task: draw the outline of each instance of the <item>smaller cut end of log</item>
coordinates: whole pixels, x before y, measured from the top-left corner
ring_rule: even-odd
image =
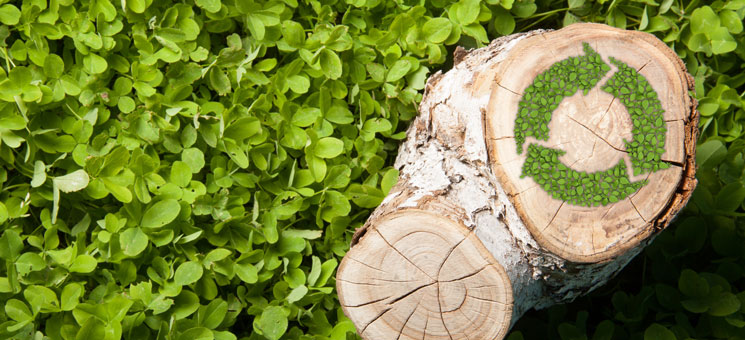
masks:
[[[337,287],[340,301],[347,315],[357,326],[359,332],[365,339],[501,339],[508,330],[512,313],[512,288],[504,270],[484,247],[472,231],[460,224],[431,212],[415,209],[407,209],[380,217],[343,259],[337,274]]]

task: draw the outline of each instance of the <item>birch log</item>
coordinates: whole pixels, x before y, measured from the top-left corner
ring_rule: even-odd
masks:
[[[342,307],[364,339],[501,339],[524,312],[571,300],[606,283],[649,243],[654,235],[665,228],[689,199],[696,184],[694,159],[698,119],[695,100],[691,96],[694,82],[675,53],[650,34],[626,31],[595,24],[575,24],[557,31],[538,30],[499,38],[486,47],[470,51],[456,50],[454,69],[430,77],[416,120],[412,123],[395,165],[401,172],[399,182],[357,233],[337,272],[337,289]]]

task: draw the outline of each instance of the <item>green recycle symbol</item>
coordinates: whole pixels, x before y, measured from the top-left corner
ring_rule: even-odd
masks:
[[[518,154],[523,153],[523,145],[528,136],[547,141],[549,136],[549,124],[553,112],[565,97],[573,96],[580,89],[585,96],[611,69],[587,43],[583,43],[585,55],[570,57],[555,63],[547,70],[537,76],[525,90],[519,105],[514,131]],[[574,205],[590,207],[610,204],[624,199],[645,185],[647,180],[631,181],[627,174],[625,161],[621,159],[616,165],[604,171],[589,173],[571,169],[557,159],[566,152],[534,144],[529,144],[527,152],[527,157],[522,167],[522,177],[530,176],[552,197]],[[619,70],[602,86],[602,90],[613,95],[625,106],[633,122],[632,139],[625,141],[625,147],[630,159],[634,176],[667,168],[669,164],[660,159],[665,150],[664,146],[667,129],[663,117],[664,111],[656,93],[643,75],[619,60],[610,56],[610,60]]]

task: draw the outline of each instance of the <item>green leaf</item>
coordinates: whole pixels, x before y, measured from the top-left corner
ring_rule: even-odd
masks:
[[[288,45],[292,47],[299,48],[305,43],[305,34],[302,25],[294,21],[290,20],[285,20],[282,24],[282,34],[284,39]]]
[[[347,198],[341,193],[337,191],[333,190],[327,190],[324,195],[324,202],[323,209],[321,213],[322,220],[331,221],[334,217],[341,216],[346,216],[351,210],[351,206]]]
[[[324,186],[328,188],[344,188],[349,184],[351,175],[351,170],[349,166],[345,165],[337,165],[328,169],[328,174],[324,181]]]
[[[611,26],[623,29],[626,29],[627,18],[624,12],[620,9],[616,7],[612,9],[606,18],[606,23]]]
[[[316,256],[311,257],[312,261],[312,265],[311,270],[308,276],[307,281],[309,286],[314,287],[321,273],[321,263],[320,259]]]
[[[441,44],[448,38],[451,33],[452,29],[452,23],[447,18],[443,18],[434,18],[430,19],[424,24],[422,28],[422,32],[429,43],[430,42],[436,44]]]
[[[333,105],[326,113],[325,111],[324,117],[329,121],[333,123],[340,124],[349,124],[354,121],[354,117],[347,107],[339,105]]]
[[[195,327],[187,330],[182,333],[178,338],[178,340],[213,340],[214,338],[213,332],[208,329],[204,327]]]
[[[244,282],[251,284],[256,283],[258,279],[258,271],[255,266],[249,263],[241,264],[243,263],[235,263],[234,268],[238,277]]]
[[[292,124],[301,127],[307,127],[313,124],[321,115],[321,110],[317,108],[311,107],[303,107],[296,111],[292,118]]]
[[[154,204],[147,209],[144,214],[140,225],[144,228],[160,228],[173,221],[179,214],[181,207],[177,200],[171,199],[165,199]]]
[[[83,189],[87,187],[89,183],[89,176],[84,170],[80,169],[66,175],[58,177],[53,178],[53,182],[59,190],[66,193],[78,191]]]
[[[25,275],[33,271],[38,271],[46,268],[46,263],[39,254],[35,253],[28,252],[22,254],[15,262],[16,269],[17,269],[19,274]]]
[[[49,288],[37,285],[32,285],[27,287],[23,292],[23,294],[27,301],[31,306],[32,313],[36,314],[39,312],[47,313],[59,311],[59,302],[56,293]]]
[[[681,273],[678,283],[679,290],[684,294],[690,297],[706,297],[709,293],[709,286],[706,280],[698,275],[697,273],[692,270],[688,269],[684,269]]]
[[[476,21],[479,15],[480,11],[480,1],[476,0],[460,0],[457,4],[456,13],[456,17],[458,22],[464,26],[472,23]]]
[[[583,6],[585,2],[585,0],[569,0],[568,3],[570,9],[573,9],[578,8]]]
[[[195,3],[197,6],[209,12],[214,13],[215,13],[219,11],[221,7],[221,1],[219,0],[196,0]]]
[[[735,11],[729,10],[724,10],[719,13],[720,22],[722,26],[726,27],[731,34],[738,34],[743,32],[743,23],[739,16]]]
[[[104,324],[96,318],[92,317],[86,320],[78,331],[75,337],[76,340],[102,339],[106,339],[106,330]]]
[[[84,295],[84,289],[82,285],[78,283],[68,283],[63,289],[61,295],[60,302],[60,306],[63,311],[72,311],[79,303],[79,299]]]
[[[319,56],[319,61],[321,68],[326,76],[331,79],[335,79],[339,78],[342,74],[342,64],[340,59],[338,55],[334,52],[328,49],[322,49]]]
[[[204,319],[201,325],[209,329],[216,329],[224,320],[228,310],[228,303],[221,299],[217,299],[210,302],[206,307],[204,314]]]
[[[46,169],[45,165],[42,161],[38,160],[34,162],[34,173],[32,178],[31,185],[33,187],[38,187],[42,185],[46,180],[47,176],[46,175]]]
[[[64,62],[61,57],[55,54],[50,54],[45,58],[44,65],[44,72],[47,77],[54,78],[59,78],[63,75],[65,70],[65,66]]]
[[[174,305],[169,309],[175,319],[178,320],[183,319],[187,317],[197,311],[200,306],[199,301],[199,297],[194,293],[188,290],[182,290],[180,294],[174,299]]]
[[[237,336],[232,333],[229,331],[213,331],[214,336],[216,340],[237,340]]]
[[[308,292],[308,288],[304,285],[300,285],[291,291],[286,298],[289,303],[293,303],[298,301],[304,297]]]
[[[131,112],[136,108],[136,104],[134,100],[131,98],[127,96],[121,96],[117,102],[117,106],[121,112],[127,113]]]
[[[212,68],[209,73],[209,79],[211,87],[220,95],[224,95],[228,94],[231,90],[231,83],[229,78],[224,72],[217,68]]]
[[[350,185],[346,193],[346,196],[359,206],[363,208],[373,208],[378,206],[382,201],[384,197],[383,192],[377,188],[365,185],[355,183]]]
[[[399,175],[399,171],[394,168],[388,170],[383,176],[381,183],[381,188],[384,194],[387,195],[392,187],[397,183]]]
[[[258,323],[258,328],[263,336],[270,340],[278,340],[286,332],[288,325],[287,317],[281,307],[271,306],[264,309]]]
[[[344,142],[336,138],[332,137],[325,137],[318,140],[314,150],[316,156],[323,158],[332,158],[337,156],[341,154],[344,150]]]
[[[537,5],[533,2],[523,1],[519,1],[515,3],[514,2],[511,12],[515,14],[519,18],[527,18],[531,16],[535,13],[537,9]]]
[[[96,54],[91,53],[83,58],[83,63],[86,71],[93,75],[102,73],[106,71],[108,67],[107,61],[102,57]]]
[[[181,160],[188,165],[192,172],[193,173],[198,173],[203,168],[205,164],[205,160],[203,152],[197,148],[190,148],[182,150]]]
[[[605,320],[600,322],[593,335],[592,340],[611,340],[614,332],[615,326],[613,322],[609,320]]]
[[[120,236],[119,240],[121,249],[125,255],[132,257],[139,255],[143,251],[145,250],[148,244],[148,238],[146,234],[139,228],[135,227],[136,228],[130,228],[124,231]]]
[[[498,7],[494,9],[494,26],[498,33],[502,35],[509,35],[514,31],[515,27],[515,21],[511,14],[507,11]]]
[[[310,81],[306,76],[302,75],[295,75],[285,78],[291,90],[296,93],[300,94],[307,93],[310,87]]]
[[[325,285],[334,272],[338,264],[337,260],[332,258],[333,259],[326,260],[321,266],[321,273],[316,283],[316,287],[321,287]]]
[[[726,156],[727,150],[722,142],[718,140],[709,140],[702,144],[697,147],[696,154],[696,163],[703,169],[712,168],[722,162]]]
[[[170,182],[179,186],[184,187],[188,186],[191,180],[192,176],[192,170],[190,166],[186,162],[180,161],[176,161],[171,164],[170,177]]]
[[[84,273],[88,273],[93,272],[97,265],[97,262],[95,258],[89,255],[78,255],[73,261],[70,267],[70,272]]]
[[[189,285],[196,282],[202,277],[203,271],[202,266],[198,263],[193,261],[189,261],[181,264],[175,271],[174,279],[175,283],[182,286]]]
[[[33,319],[33,315],[27,305],[23,302],[19,300],[15,299],[11,299],[6,302],[4,307],[6,315],[12,319],[19,322],[25,321]]]
[[[653,324],[648,327],[644,333],[644,340],[676,340],[675,334],[663,326],[654,322]]]
[[[741,304],[740,300],[733,294],[729,292],[724,292],[711,299],[710,303],[710,307],[708,313],[713,316],[722,317],[730,315],[740,310]]]
[[[14,261],[20,254],[20,253],[23,248],[23,242],[17,231],[9,229],[6,229],[0,239],[0,258],[10,261]]]
[[[703,6],[695,9],[691,14],[690,22],[691,26],[691,30],[694,34],[697,33],[706,33],[720,27],[720,19],[712,9],[708,6]]]
[[[723,27],[717,27],[709,29],[708,35],[711,41],[712,52],[716,54],[724,54],[733,51],[738,47],[737,43],[733,37],[729,33],[727,28]]]
[[[7,4],[0,6],[0,23],[11,26],[18,24],[20,20],[21,15],[21,11],[15,6],[11,4]]]
[[[147,7],[147,3],[143,0],[126,0],[126,7],[130,9],[132,12],[137,13],[143,13]]]
[[[412,65],[410,61],[406,59],[402,59],[395,62],[392,67],[388,71],[386,78],[386,82],[395,82],[399,80],[405,76],[409,71],[411,69]]]
[[[322,236],[322,230],[316,230],[294,229],[285,229],[282,233],[283,237],[292,237],[306,239],[311,240],[316,239]],[[303,245],[304,248],[304,242]]]

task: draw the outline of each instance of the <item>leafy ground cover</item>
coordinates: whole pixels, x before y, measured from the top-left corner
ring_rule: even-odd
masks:
[[[745,145],[744,134],[745,1],[621,0],[592,1],[508,0],[471,1],[349,0],[312,1],[188,0],[177,2],[145,0],[0,0],[0,260],[0,339],[355,339],[354,327],[342,314],[333,288],[335,268],[348,247],[352,231],[362,223],[395,182],[398,174],[390,165],[408,122],[413,118],[428,74],[449,67],[454,46],[479,47],[498,36],[538,28],[556,28],[578,21],[598,22],[655,33],[677,52],[695,77],[702,118],[698,156],[700,185],[684,214],[611,284],[575,303],[529,314],[518,323],[508,339],[745,339]]]

